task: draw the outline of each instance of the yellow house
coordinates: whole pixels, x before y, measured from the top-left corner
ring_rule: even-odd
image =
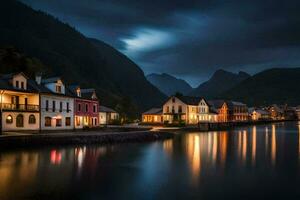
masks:
[[[3,131],[9,131],[32,130],[39,130],[40,125],[39,102],[39,94],[34,81],[29,80],[27,76],[22,73],[17,73],[11,74],[4,75],[0,77],[0,105],[2,117],[1,125]]]
[[[145,123],[152,124],[156,124],[163,123],[163,118],[162,109],[160,108],[153,108],[147,111],[142,114],[142,122]]]

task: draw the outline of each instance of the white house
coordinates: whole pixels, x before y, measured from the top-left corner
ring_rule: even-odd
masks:
[[[39,121],[40,117],[39,102],[39,95],[37,89],[36,91],[35,83],[30,81],[27,76],[22,73],[14,73],[0,76],[0,105],[2,116],[1,115],[2,120],[1,123],[3,131],[12,131],[39,130]]]
[[[69,93],[60,77],[56,77],[45,79],[41,79],[41,77],[37,75],[36,81],[39,86],[40,90],[40,94],[41,126],[41,130],[55,130],[74,129],[74,98],[71,93]]]
[[[164,103],[163,108],[163,117],[164,123],[175,123],[184,122],[187,124],[196,124],[202,122],[213,122],[217,121],[217,113],[211,110],[210,105],[209,105],[204,98],[199,97],[179,96],[172,96]]]

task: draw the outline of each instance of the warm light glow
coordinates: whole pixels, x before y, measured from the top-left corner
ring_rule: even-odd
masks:
[[[61,153],[56,151],[57,150],[52,150],[50,154],[50,157],[51,163],[57,165],[61,163],[62,157]]]
[[[245,163],[246,162],[247,150],[247,132],[245,131],[243,131],[243,135],[242,150],[242,162]]]
[[[212,155],[213,165],[215,165],[217,158],[218,144],[218,140],[217,136],[218,138],[217,132],[214,132],[213,137],[213,142]]]
[[[271,156],[272,164],[275,165],[276,163],[276,132],[275,125],[272,125],[272,135],[271,150]]]
[[[252,162],[253,166],[255,164],[256,156],[256,126],[254,126],[252,132]]]
[[[170,156],[172,154],[173,150],[173,140],[167,140],[163,142],[163,147],[164,151],[168,153]]]

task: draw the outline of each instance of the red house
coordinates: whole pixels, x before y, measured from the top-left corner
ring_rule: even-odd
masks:
[[[70,86],[69,88],[74,95],[74,118],[75,122],[74,124],[76,129],[80,129],[84,127],[97,127],[99,124],[99,102],[94,89],[82,89],[78,86]]]

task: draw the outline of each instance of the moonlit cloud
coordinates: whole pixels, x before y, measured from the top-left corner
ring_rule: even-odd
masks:
[[[300,0],[294,0],[287,1],[279,0],[266,1],[258,0],[223,1],[217,0],[175,0],[171,2],[167,0],[91,0],[87,1],[79,0],[20,0],[36,9],[40,9],[49,13],[68,23],[88,37],[93,37],[108,43],[128,56],[142,68],[145,73],[168,73],[185,79],[194,86],[208,79],[219,68],[236,72],[241,70],[251,73],[256,73],[265,69],[275,67],[300,67]]]
[[[147,28],[141,28],[136,30],[135,30],[132,37],[126,38],[121,38],[120,40],[125,44],[123,52],[129,56],[130,57],[136,57],[143,53],[150,52],[148,51],[153,51],[171,46],[171,45],[175,44],[175,39],[172,34],[165,31],[158,30]]]

